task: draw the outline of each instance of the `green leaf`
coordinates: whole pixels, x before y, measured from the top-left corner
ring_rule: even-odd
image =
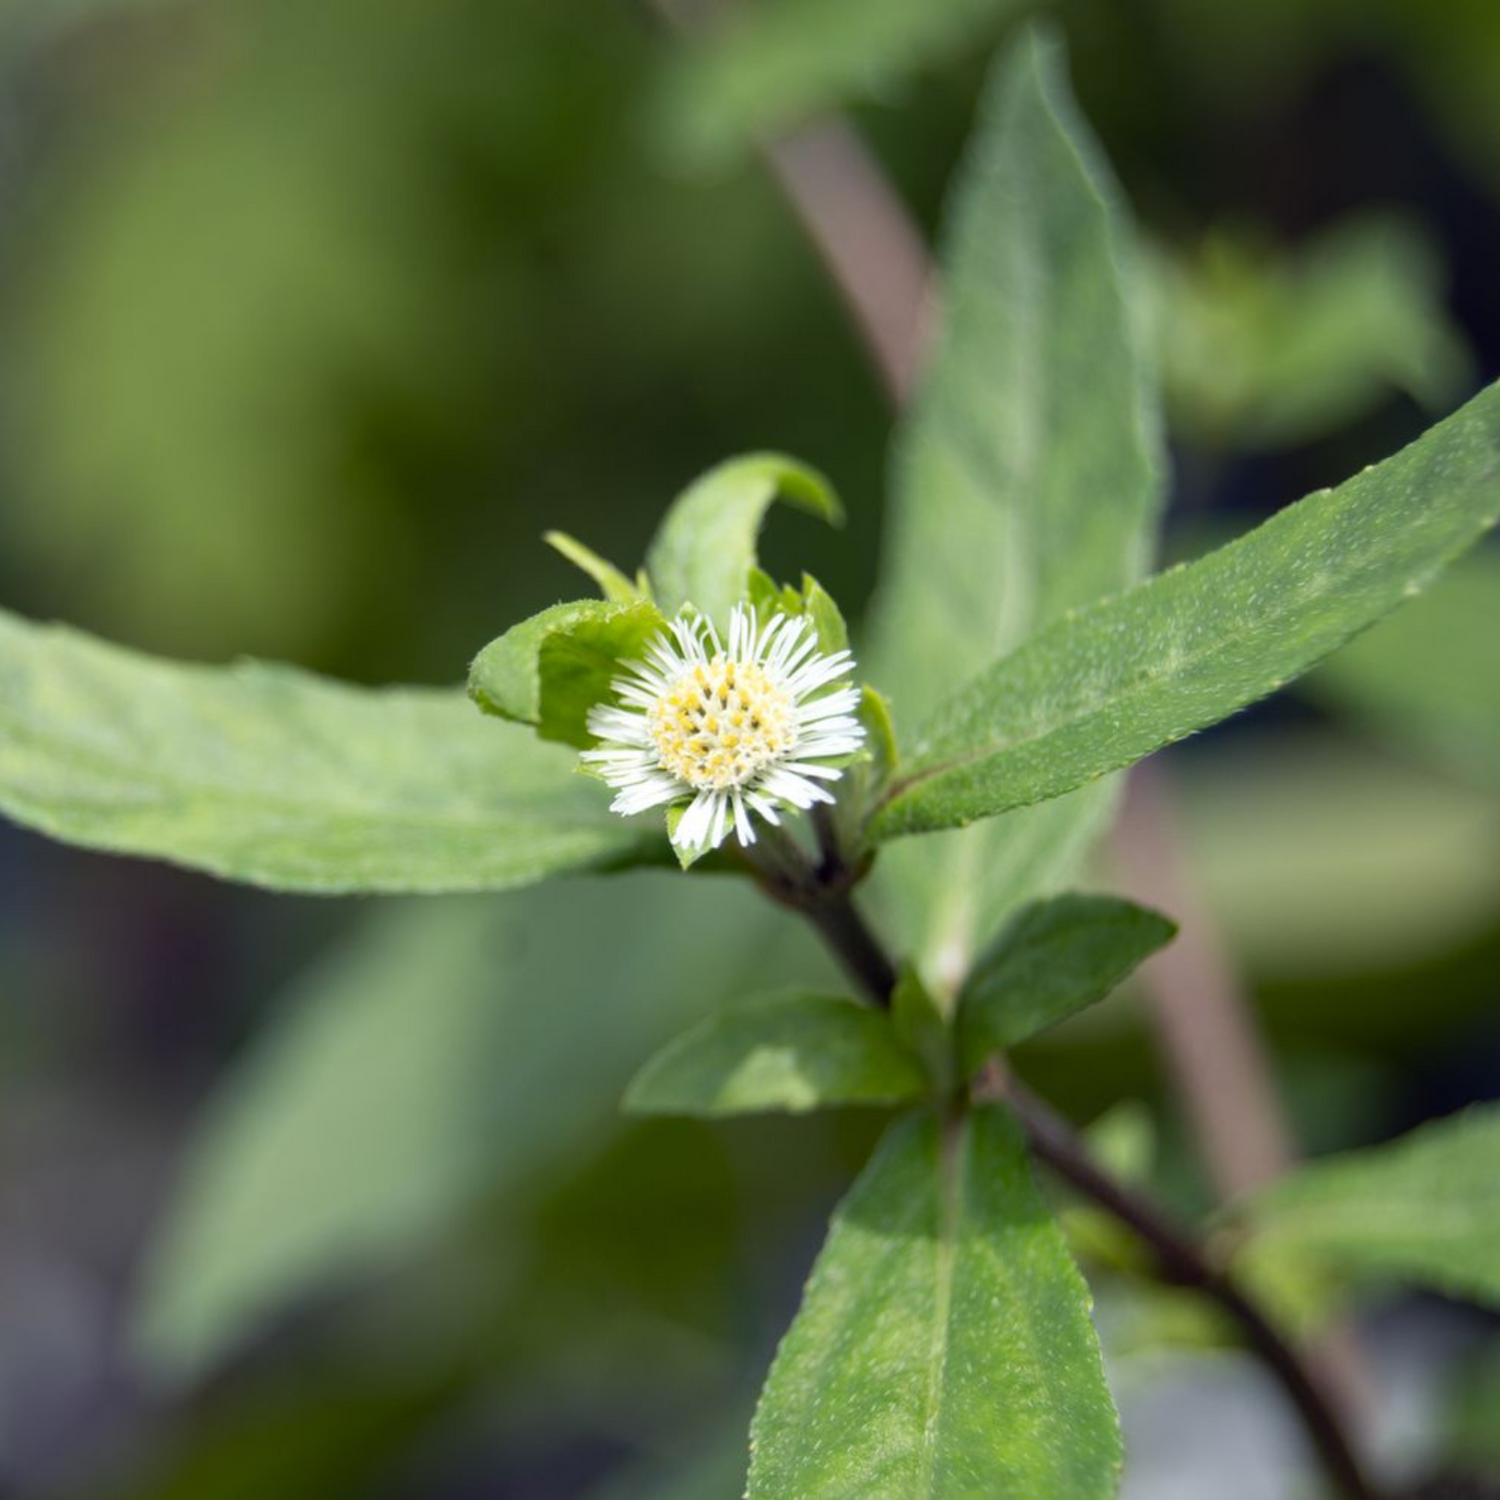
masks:
[[[1429,593],[1335,655],[1303,684],[1305,694],[1364,720],[1393,743],[1418,750],[1442,768],[1459,773],[1482,787],[1500,788],[1500,672],[1496,672],[1495,640],[1500,621],[1500,551],[1488,546],[1458,561]]]
[[[149,1252],[133,1328],[136,1352],[151,1370],[173,1377],[201,1372],[287,1307],[395,1267],[483,1199],[513,1209],[527,1183],[555,1181],[586,1139],[616,1117],[620,1094],[641,1059],[704,1008],[727,1001],[726,983],[778,983],[821,973],[820,954],[782,915],[751,906],[727,883],[662,878],[568,883],[508,898],[430,901],[381,907],[282,998],[210,1098],[189,1139],[177,1190]],[[684,986],[683,973],[724,975]]]
[[[1124,594],[1062,621],[976,678],[932,719],[902,780],[875,822],[879,837],[941,829],[1060,795],[1224,718],[1278,688],[1428,585],[1446,565],[1495,523],[1500,506],[1500,389],[1497,384],[1398,454],[1332,490],[1313,494],[1206,558],[1157,576]]]
[[[1109,170],[1069,94],[1059,46],[1032,32],[1007,53],[989,83],[949,217],[943,331],[931,375],[899,440],[887,573],[876,599],[872,677],[890,697],[907,733],[960,685],[1046,623],[1142,577],[1159,504],[1155,398],[1146,340],[1134,321],[1135,285],[1128,229]],[[915,917],[911,943],[951,993],[978,948],[1018,902],[1069,882],[1111,806],[1110,790],[1096,787],[1058,806],[1012,817],[1005,825],[888,852],[881,865],[898,886],[892,908]]]
[[[364,690],[281,667],[247,662],[224,669],[172,663],[124,650],[62,627],[37,626],[0,612],[0,809],[18,822],[65,841],[105,850],[158,857],[240,881],[299,892],[481,890],[525,885],[556,874],[663,857],[660,835],[611,816],[598,788],[571,774],[574,756],[477,714],[459,692],[408,688]]]
[[[1479,1349],[1460,1357],[1458,1369],[1443,1380],[1445,1405],[1440,1426],[1443,1457],[1456,1471],[1489,1474],[1500,1472],[1500,1344],[1492,1334]]]
[[[753,1423],[749,1500],[813,1500],[860,1496],[963,1500],[979,1495],[1102,1497],[1114,1495],[1120,1463],[1120,1437],[1089,1312],[1090,1297],[1032,1180],[1017,1127],[998,1110],[983,1109],[955,1126],[945,1140],[932,1117],[914,1113],[897,1122],[836,1214],[798,1313],[775,1358]]]
[[[638,584],[620,570],[567,533],[550,529],[542,538],[561,555],[593,580],[600,588],[605,599],[621,603],[633,603],[643,596]]]
[[[625,1107],[632,1112],[713,1115],[780,1110],[798,1112],[831,1105],[891,1103],[922,1096],[928,1087],[921,1067],[896,1039],[888,1015],[846,997],[800,991],[757,999],[704,1019],[666,1047],[637,1075],[626,1094]]]
[[[1016,914],[996,942],[978,962],[960,997],[957,1018],[960,1063],[967,1075],[978,1069],[994,1052],[1015,1045],[1105,997],[1146,958],[1170,941],[1177,929],[1174,923],[1157,913],[1111,896],[1066,895],[1030,905]]]
[[[837,525],[842,523],[842,508],[822,476],[795,461],[775,454],[757,454],[727,461],[706,473],[676,500],[664,518],[647,552],[646,569],[663,612],[672,617],[689,603],[722,628],[733,606],[745,599],[751,573],[756,564],[756,540],[765,512],[778,499]]]
[[[851,100],[883,97],[905,76],[960,50],[976,31],[993,31],[1000,19],[1022,8],[1017,0],[769,0],[732,13],[729,20],[683,45],[667,72],[658,109],[658,132],[675,157],[703,167],[723,165],[819,111]]]
[[[1452,1295],[1500,1306],[1500,1258],[1495,1254],[1500,1232],[1500,1105],[1476,1107],[1421,1127],[1385,1145],[1314,1161],[1257,1193],[1235,1216],[1252,1231],[1241,1253],[1256,1265],[1288,1264],[1334,1271],[1364,1281],[1408,1281],[1431,1286]]]
[[[535,726],[540,737],[580,747],[595,743],[585,724],[589,708],[607,699],[610,685],[624,663],[640,658],[648,642],[665,628],[665,619],[650,601],[624,603],[585,600],[555,605],[520,623],[486,646],[473,662],[469,680],[469,694],[486,713]]]

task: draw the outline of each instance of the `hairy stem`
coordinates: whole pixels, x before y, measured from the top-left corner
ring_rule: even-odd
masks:
[[[817,929],[858,990],[882,1008],[888,1007],[898,979],[893,964],[853,903],[852,889],[858,874],[844,860],[829,822],[815,818],[821,857],[816,864],[782,828],[772,828],[744,853],[763,889],[773,900],[800,913]]]

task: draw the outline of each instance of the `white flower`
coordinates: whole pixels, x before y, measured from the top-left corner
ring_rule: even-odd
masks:
[[[738,605],[731,614],[727,650],[713,624],[695,612],[685,612],[647,647],[644,660],[628,664],[610,688],[618,703],[597,705],[588,714],[588,729],[603,743],[582,754],[617,792],[610,809],[624,815],[691,798],[671,837],[679,849],[698,852],[720,845],[732,827],[743,846],[755,842],[752,813],[778,825],[780,807],[804,808],[835,800],[824,784],[838,779],[842,769],[825,763],[860,749],[865,730],[854,716],[861,690],[845,682],[855,666],[849,651],[822,654],[812,621],[778,612],[762,626],[753,608]]]

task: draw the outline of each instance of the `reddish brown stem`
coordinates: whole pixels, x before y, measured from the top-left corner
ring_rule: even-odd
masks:
[[[1180,924],[1179,937],[1140,970],[1155,1030],[1211,1179],[1222,1199],[1232,1199],[1278,1175],[1292,1163],[1293,1152],[1260,1033],[1233,967],[1218,941],[1212,919],[1183,865],[1175,799],[1164,768],[1150,761],[1132,771],[1115,847],[1125,888],[1141,900],[1171,913]]]

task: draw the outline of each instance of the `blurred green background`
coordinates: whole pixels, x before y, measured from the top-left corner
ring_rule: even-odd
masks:
[[[625,0],[5,0],[0,6],[0,602],[174,657],[276,656],[363,681],[459,681],[473,652],[512,620],[581,589],[539,534],[557,526],[630,565],[675,490],[727,453],[779,447],[827,471],[851,513],[844,533],[778,519],[764,547],[772,571],[812,570],[857,616],[876,575],[890,414],[821,270],[757,163],[752,141],[826,105],[850,109],[925,229],[934,232],[988,56],[1025,9],[1005,0],[765,0],[688,46]],[[632,1070],[682,1021],[760,984],[832,973],[808,941],[745,890],[651,873],[483,902],[295,901],[60,848],[0,826],[0,1495],[89,1497],[732,1497],[740,1492],[745,1420],[834,1202],[881,1123],[864,1115],[719,1124],[623,1123],[613,1107]],[[1164,555],[1186,555],[1393,450],[1500,368],[1500,11],[1491,0],[1077,0],[1060,6],[1080,97],[1142,221],[1173,444],[1175,499]],[[1177,750],[1190,869],[1256,999],[1305,1150],[1368,1142],[1500,1089],[1500,563],[1493,547],[1289,697]],[[1297,1437],[1253,1373],[1168,1306],[1102,1282],[1100,1304],[1140,1497],[1290,1495]],[[1392,1464],[1500,1463],[1500,1382],[1484,1316],[1405,1298],[1364,1310]],[[1128,1096],[1149,1107],[1160,1187],[1188,1206],[1208,1201],[1202,1171],[1130,995],[1025,1051],[1021,1066],[1083,1121]]]

